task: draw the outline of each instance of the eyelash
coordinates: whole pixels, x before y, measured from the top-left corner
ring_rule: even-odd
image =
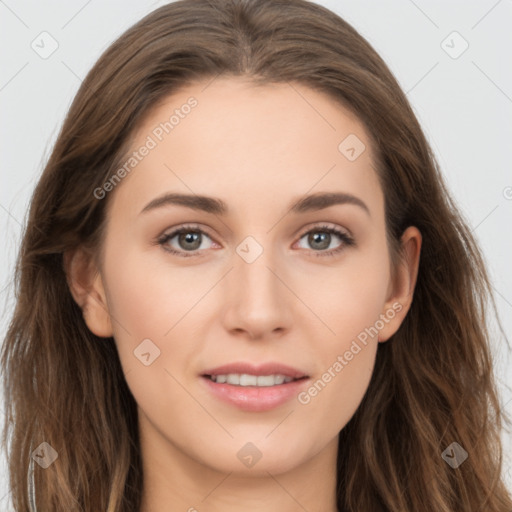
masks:
[[[343,243],[337,248],[326,251],[313,251],[317,257],[324,257],[333,256],[348,247],[355,245],[355,240],[346,233],[335,228],[325,225],[319,225],[321,226],[316,226],[301,234],[299,240],[309,233],[316,232],[328,233],[337,235]],[[197,250],[195,252],[187,251],[177,251],[164,245],[177,235],[191,232],[203,234],[211,238],[205,231],[194,225],[185,225],[167,234],[163,235],[157,239],[157,244],[162,246],[164,250],[174,255],[182,257],[190,257],[198,255]]]

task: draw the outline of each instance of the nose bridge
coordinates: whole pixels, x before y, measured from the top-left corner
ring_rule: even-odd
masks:
[[[237,255],[234,265],[234,275],[235,285],[238,291],[240,299],[247,295],[252,301],[261,302],[262,306],[276,299],[276,295],[280,293],[276,275],[274,273],[277,265],[276,256],[276,250],[271,247],[271,236],[264,237],[260,235],[257,240],[255,236],[248,236],[237,246],[236,251]]]
[[[241,328],[251,332],[254,336],[257,331],[261,334],[265,331],[269,332],[287,326],[286,311],[286,288],[277,276],[279,272],[278,251],[270,247],[272,237],[254,236],[248,236],[236,248],[233,270],[230,274],[229,279],[230,311],[227,317],[231,328]]]

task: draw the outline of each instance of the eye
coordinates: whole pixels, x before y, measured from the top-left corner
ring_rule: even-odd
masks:
[[[210,248],[203,245],[204,237],[211,239],[203,230],[196,226],[183,226],[167,234],[165,234],[161,237],[157,241],[164,249],[172,254],[185,257],[198,255],[194,252],[196,251]],[[169,243],[176,237],[176,243],[178,246],[178,250],[175,248],[169,247]]]
[[[211,244],[205,247],[203,244],[205,238],[212,241],[211,237],[203,230],[197,226],[185,225],[169,233],[163,235],[157,240],[157,244],[161,245],[167,252],[182,257],[199,256],[198,251],[211,248]],[[307,236],[307,242],[313,249],[315,256],[330,256],[342,251],[348,246],[356,245],[354,239],[347,233],[331,226],[324,225],[317,226],[302,234],[299,241]],[[332,240],[332,234],[342,242],[333,249],[327,250],[331,244]],[[175,245],[171,244],[175,238]]]
[[[315,256],[331,256],[344,250],[348,246],[356,245],[354,239],[347,233],[331,226],[323,225],[321,226],[317,226],[303,234],[300,238],[300,240],[306,237],[306,241],[313,249],[315,253]],[[332,234],[342,242],[336,247],[334,249],[326,250],[331,245],[332,239]]]

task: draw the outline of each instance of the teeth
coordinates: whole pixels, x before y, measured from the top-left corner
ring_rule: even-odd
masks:
[[[234,374],[228,374],[227,377],[227,383],[230,384],[235,385],[239,385],[240,383],[240,375]]]
[[[295,379],[279,374],[275,375],[259,376],[244,374],[228,374],[224,375],[209,376],[212,381],[219,383],[226,383],[239,386],[250,386],[267,387],[290,382]]]
[[[239,379],[239,384],[242,386],[254,386],[258,385],[258,377],[253,375],[242,374]]]

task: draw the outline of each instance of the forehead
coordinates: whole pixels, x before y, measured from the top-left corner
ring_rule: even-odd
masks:
[[[327,95],[297,83],[256,85],[239,78],[218,78],[187,86],[160,101],[146,116],[136,131],[132,142],[130,163],[125,165],[126,175],[115,191],[116,203],[140,210],[146,202],[163,191],[177,191],[226,198],[226,202],[242,209],[250,206],[262,208],[265,199],[292,197],[333,189],[366,197],[366,202],[376,202],[380,189],[373,166],[373,151],[363,124],[351,112]]]

